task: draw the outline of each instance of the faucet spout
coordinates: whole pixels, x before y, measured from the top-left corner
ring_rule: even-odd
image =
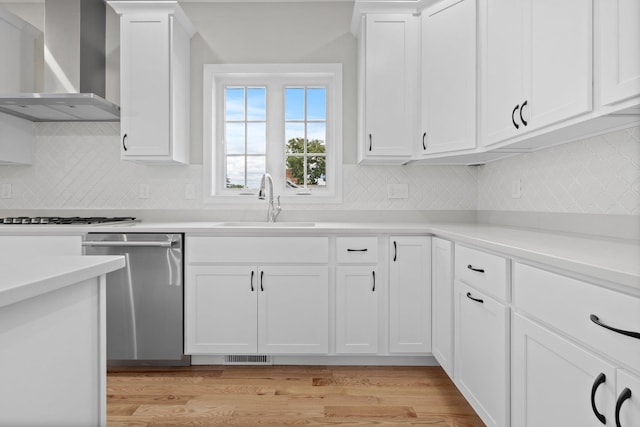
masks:
[[[258,197],[260,200],[264,200],[267,194],[268,194],[267,222],[275,222],[282,209],[280,205],[280,196],[276,197],[278,202],[277,206],[274,205],[274,198],[273,181],[272,176],[268,173],[265,173],[262,177]]]

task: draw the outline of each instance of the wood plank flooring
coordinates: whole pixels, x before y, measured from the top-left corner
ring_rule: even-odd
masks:
[[[107,384],[107,415],[109,427],[214,426],[316,426],[320,425],[373,426],[405,426],[480,427],[484,425],[440,367],[271,366],[194,366],[183,368],[109,368]]]

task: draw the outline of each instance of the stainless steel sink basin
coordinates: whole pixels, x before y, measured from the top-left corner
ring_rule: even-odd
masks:
[[[316,223],[310,222],[248,222],[244,222],[226,222],[221,224],[222,226],[227,227],[256,227],[279,228],[284,228],[307,227],[314,227]]]

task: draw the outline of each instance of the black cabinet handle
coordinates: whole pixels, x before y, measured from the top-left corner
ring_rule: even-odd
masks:
[[[520,106],[520,110],[519,115],[520,115],[520,119],[524,126],[528,126],[528,122],[523,118],[523,110],[526,105],[527,105],[528,101],[526,99],[523,104]]]
[[[512,113],[512,122],[515,128],[518,129],[519,129],[519,125],[515,122],[515,120],[514,116],[516,111],[518,110],[519,106],[520,105],[516,105],[513,110]]]
[[[481,273],[485,273],[485,270],[483,269],[475,268],[470,264],[466,267],[470,270]]]
[[[264,292],[263,281],[264,271],[261,271],[260,274],[260,287],[262,292]]]
[[[393,242],[394,250],[394,254],[393,261],[396,262],[397,258],[397,242],[395,241]]]
[[[369,143],[370,141],[369,147],[369,151],[372,151],[372,134],[369,134]]]
[[[124,134],[123,138],[122,139],[122,143],[124,151],[127,151],[128,149],[126,145],[126,141],[128,134]]]
[[[251,271],[251,277],[250,281],[251,289],[252,293],[254,290],[254,271]]]
[[[615,417],[616,427],[622,427],[620,420],[620,413],[622,405],[624,401],[630,398],[632,394],[630,389],[629,388],[625,388],[621,393],[618,398],[616,403],[615,412]]]
[[[467,292],[466,296],[470,299],[477,302],[482,303],[484,303],[484,301],[485,300],[472,297],[470,292]]]
[[[425,139],[427,135],[426,131],[425,133],[424,131],[422,138],[423,151],[424,150],[428,149],[426,148]]]
[[[376,280],[375,271],[372,271],[372,277],[373,283],[372,292],[375,292],[376,284]]]
[[[605,416],[598,411],[595,402],[595,395],[597,390],[600,385],[606,382],[606,376],[604,373],[600,373],[596,378],[593,384],[591,392],[591,403],[592,409],[594,413],[597,418],[602,424],[606,424],[606,420]]]
[[[628,331],[619,329],[606,325],[600,321],[599,317],[593,314],[590,315],[590,320],[594,323],[604,328],[620,334],[638,339],[640,339],[640,333],[636,332]]]
[[[367,248],[361,249],[352,249],[348,248],[347,251],[350,252],[367,252],[368,250]]]

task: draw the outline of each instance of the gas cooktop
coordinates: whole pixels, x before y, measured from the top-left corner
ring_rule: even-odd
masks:
[[[136,217],[6,217],[1,220],[0,223],[7,225],[97,225],[116,224],[121,223],[136,222]]]

